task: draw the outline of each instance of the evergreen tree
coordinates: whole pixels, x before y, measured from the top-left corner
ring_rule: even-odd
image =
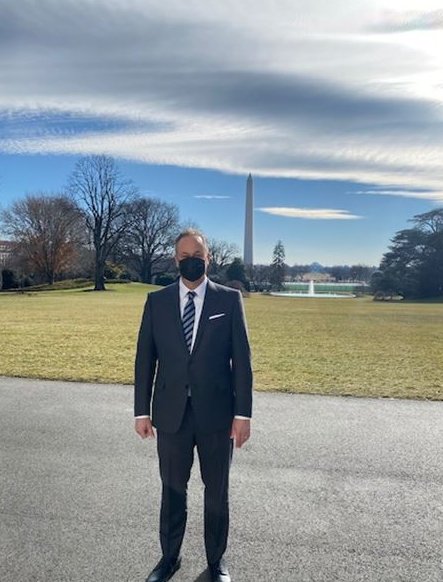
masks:
[[[273,258],[270,270],[270,282],[273,289],[279,291],[283,289],[283,285],[285,277],[286,268],[285,261],[285,254],[284,245],[280,239],[274,247]]]
[[[233,259],[232,263],[227,267],[226,276],[228,281],[238,281],[245,285],[247,284],[247,279],[245,271],[245,266],[241,258],[237,258],[239,257]]]
[[[371,282],[374,292],[399,295],[405,298],[426,298],[443,296],[443,207],[423,214],[417,215],[410,221],[414,223],[414,228],[399,231],[393,238],[388,252],[383,256],[380,266],[380,270],[375,273]]]

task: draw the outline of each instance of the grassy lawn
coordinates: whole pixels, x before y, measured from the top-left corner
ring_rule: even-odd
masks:
[[[253,296],[245,301],[252,346],[256,388],[262,390],[412,398],[443,399],[443,303],[375,303],[370,299],[303,299],[262,296]],[[19,294],[0,294],[0,375],[88,381],[132,383],[135,342],[146,293],[151,287],[134,283],[127,285],[109,285],[109,292],[97,293],[81,289]]]

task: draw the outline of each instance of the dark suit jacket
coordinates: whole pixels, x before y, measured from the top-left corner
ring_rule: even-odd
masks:
[[[249,345],[241,293],[208,280],[204,302],[192,354],[187,350],[182,327],[179,300],[179,286],[177,282],[161,290],[149,294],[145,306],[138,338],[135,366],[135,387],[134,416],[151,415],[154,426],[161,431],[173,433],[179,429],[183,417],[190,387],[193,408],[198,428],[203,432],[217,431],[230,427],[234,415],[251,416],[252,408],[252,376]],[[209,319],[213,315],[222,313],[221,317]]]

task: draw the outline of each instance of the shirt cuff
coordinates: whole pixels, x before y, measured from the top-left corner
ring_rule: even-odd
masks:
[[[235,415],[234,419],[250,420],[250,417],[242,416],[239,415]],[[143,415],[139,416],[135,416],[134,418],[136,419],[139,418],[150,418],[150,416],[148,415]]]

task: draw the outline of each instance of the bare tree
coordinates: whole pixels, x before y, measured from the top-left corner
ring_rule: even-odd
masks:
[[[118,243],[131,222],[131,215],[130,208],[136,189],[132,182],[123,178],[112,157],[101,155],[99,156],[88,156],[78,160],[69,182],[69,190],[82,208],[87,228],[90,234],[90,239],[95,251],[95,285],[94,290],[105,290],[105,278],[104,273],[106,261],[108,257]]]
[[[3,231],[15,242],[14,255],[26,273],[35,273],[48,283],[52,284],[57,276],[70,268],[77,252],[83,235],[81,217],[79,210],[71,199],[63,194],[51,195],[44,193],[28,195],[23,199],[14,202],[10,208],[1,213]]]
[[[217,275],[230,264],[239,253],[238,245],[222,240],[217,240],[212,238],[208,242],[210,256],[211,260],[209,274],[213,275]]]
[[[158,265],[164,263],[164,259],[173,255],[175,239],[180,229],[179,218],[179,212],[177,206],[154,198],[139,197],[131,203],[132,222],[121,241],[121,254],[144,283],[150,283]]]

